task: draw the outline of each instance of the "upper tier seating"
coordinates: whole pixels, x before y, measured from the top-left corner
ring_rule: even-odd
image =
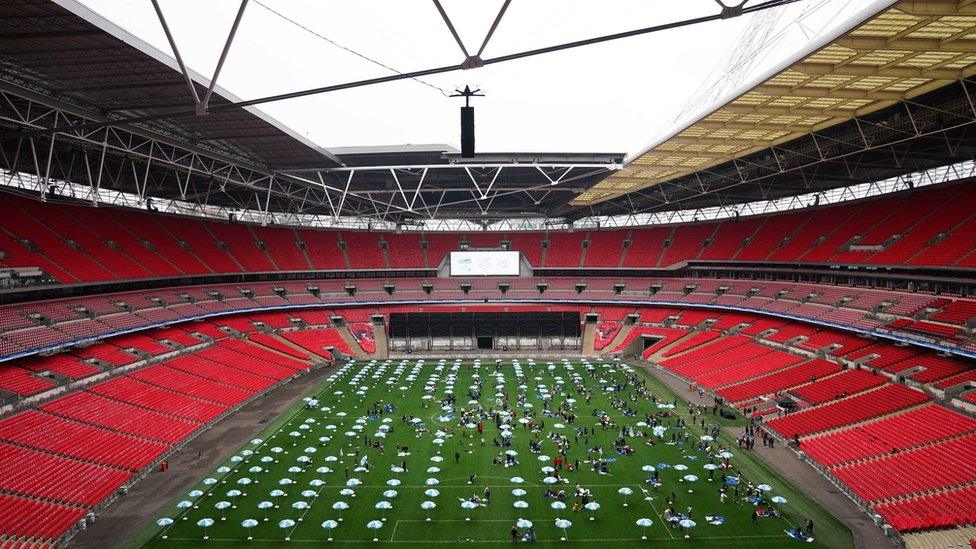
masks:
[[[514,250],[521,251],[534,267],[644,268],[667,267],[691,259],[828,263],[910,264],[920,266],[976,267],[976,253],[971,249],[976,220],[968,206],[976,197],[976,191],[964,181],[950,185],[822,208],[815,213],[806,210],[735,221],[720,221],[626,230],[463,235],[458,233],[397,234],[259,227],[128,211],[109,216],[86,206],[45,203],[13,195],[0,206],[4,222],[0,232],[0,247],[5,253],[0,266],[23,267],[36,265],[63,284],[73,283],[217,273],[343,269],[434,268],[465,239],[475,247],[497,248],[504,237]],[[884,249],[876,252],[848,251],[845,246],[854,241],[860,245],[880,245]],[[550,241],[547,249],[542,248],[543,239]]]

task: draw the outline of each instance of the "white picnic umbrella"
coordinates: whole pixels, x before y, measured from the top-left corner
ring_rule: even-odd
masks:
[[[559,480],[554,477],[550,476],[546,476],[542,481],[547,484],[555,484]]]
[[[341,516],[341,512],[349,508],[349,506],[346,502],[342,501],[336,501],[332,506],[333,510],[339,511],[339,515],[338,521],[343,521],[343,518]]]
[[[387,490],[382,493],[382,495],[386,498],[388,498],[392,499],[397,497],[398,493],[396,490]]]
[[[379,510],[383,511],[381,518],[381,520],[385,521],[385,510],[393,509],[393,505],[388,501],[382,500],[376,503],[374,507]]]
[[[282,529],[288,529],[294,527],[296,523],[293,519],[283,519],[278,523],[278,527]],[[287,541],[291,539],[288,537],[283,538]]]
[[[425,510],[428,511],[426,519],[427,523],[431,520],[429,511],[436,508],[436,503],[428,500],[421,503],[420,507]]]
[[[778,504],[783,504],[787,503],[787,499],[781,496],[775,496],[771,498],[771,502]]]
[[[425,485],[429,486],[433,486],[439,484],[439,480],[435,478],[432,477],[425,480]]]
[[[527,508],[529,505],[528,503],[522,500],[518,500],[513,503],[513,508],[523,509]]]
[[[465,500],[460,503],[461,508],[469,511],[476,508],[478,505],[468,500]],[[466,516],[464,521],[470,521],[470,516]]]
[[[771,486],[767,484],[761,484],[757,486],[757,489],[766,492],[773,490]]]
[[[584,508],[589,511],[594,512],[600,509],[600,504],[596,502],[590,502],[586,504],[585,503]],[[595,520],[595,516],[591,514],[588,520]]]
[[[402,482],[398,479],[389,479],[386,483],[387,485],[392,486],[397,486],[401,485]]]
[[[220,520],[226,520],[225,514],[224,512],[226,509],[231,507],[231,503],[227,501],[219,501],[214,505],[215,509],[222,511],[221,512],[221,516]]]
[[[296,509],[297,510],[303,510],[309,508],[309,504],[306,501],[300,500],[298,501],[297,501],[292,504],[292,508]]]
[[[527,492],[521,488],[517,488],[517,489],[512,490],[512,495],[516,497],[520,497],[525,496]]]
[[[171,518],[167,517],[163,517],[155,521],[157,525],[164,528],[163,534],[161,536],[162,540],[168,538],[168,536],[165,532],[167,527],[171,526],[175,521]]]
[[[510,481],[515,484],[520,484],[524,482],[524,478],[517,476],[511,478]]]
[[[572,522],[568,520],[564,519],[555,519],[555,526],[563,531],[563,535],[561,538],[562,541],[565,541],[567,537],[567,530],[572,526]]]
[[[647,540],[646,532],[646,528],[647,528],[653,525],[653,521],[648,518],[640,518],[634,523],[643,529],[642,534],[642,540]]]
[[[680,520],[678,524],[683,528],[689,529],[696,526],[696,522],[690,519],[684,519]],[[688,538],[691,536],[686,532],[684,538]]]
[[[382,528],[383,522],[378,520],[374,520],[367,523],[366,526],[368,529],[375,530]],[[378,537],[374,537],[373,540],[374,542],[378,541]]]
[[[621,487],[618,491],[619,494],[625,497],[625,501],[623,502],[623,506],[625,507],[629,505],[627,501],[626,500],[627,497],[633,494],[633,490],[631,488],[627,487]]]
[[[177,508],[180,509],[188,509],[193,507],[194,506],[192,501],[186,500],[184,500],[177,503]]]
[[[516,527],[524,529],[531,528],[533,527],[533,523],[527,519],[519,518],[516,522]]]
[[[335,529],[340,524],[336,521],[331,519],[323,522],[320,526],[324,529],[329,530]],[[330,533],[330,537],[327,538],[327,541],[332,541],[333,539]]]
[[[257,508],[264,511],[264,516],[263,520],[268,522],[267,510],[274,507],[274,504],[270,501],[262,501],[257,504]]]
[[[557,510],[562,510],[566,509],[566,504],[560,501],[553,501],[550,506],[554,509]]]
[[[203,518],[196,523],[198,527],[204,528],[204,534],[203,539],[209,539],[209,537],[206,533],[207,528],[211,527],[216,522],[211,518]]]
[[[242,527],[249,531],[251,528],[255,527],[260,523],[254,519],[246,519],[241,522]],[[247,539],[249,540],[253,539],[249,532]]]
[[[439,490],[431,488],[432,489],[427,489],[424,493],[427,497],[434,498],[438,497],[440,493]]]

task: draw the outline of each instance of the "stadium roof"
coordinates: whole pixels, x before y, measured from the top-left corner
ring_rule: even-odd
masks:
[[[830,174],[829,160],[860,153],[909,138],[919,141],[895,154],[910,165],[915,155],[923,155],[926,128],[912,117],[931,118],[932,110],[965,118],[967,124],[973,119],[971,78],[976,72],[976,3],[969,0],[905,0],[893,5],[824,44],[815,44],[812,52],[772,74],[725,104],[631,158],[627,166],[578,196],[574,203],[582,207],[625,196],[626,204],[617,199],[620,211],[664,203],[685,202],[686,208],[712,204],[723,199],[718,192],[705,202],[696,198],[737,181],[740,188],[724,197],[727,203],[847,184],[883,174],[865,169],[863,175],[847,166],[848,174]],[[819,164],[818,170],[802,178],[794,171],[791,184],[774,176],[783,172],[795,150],[788,143],[813,144],[816,151],[805,164]],[[945,136],[939,135],[944,163],[953,158],[971,156],[972,150],[945,150]],[[867,134],[882,125],[900,134],[897,139],[874,139]],[[865,157],[851,164],[864,166],[873,163],[899,169],[902,163],[887,156],[880,164]],[[663,186],[656,202],[644,200],[656,186]],[[961,99],[965,108],[960,112],[948,105]],[[745,175],[758,164],[763,164],[762,174]],[[711,189],[709,185],[717,174],[724,182]],[[942,129],[959,125],[959,120],[946,120]],[[942,96],[923,97],[940,88],[945,92]],[[779,165],[769,168],[756,154]],[[840,138],[853,130],[855,139]],[[952,136],[953,142],[964,136],[972,133]]]
[[[45,184],[69,181],[98,190],[269,213],[365,216],[392,222],[441,217],[489,220],[511,217],[556,217],[571,220],[589,216],[708,207],[794,195],[881,179],[975,157],[973,73],[976,59],[976,4],[963,0],[904,1],[812,46],[810,54],[766,77],[718,109],[638,155],[622,171],[623,153],[491,153],[464,160],[447,144],[321,149],[252,106],[235,106],[241,100],[215,85],[206,116],[196,116],[180,63],[73,0],[28,0],[0,5],[0,165],[9,172],[27,173]],[[197,96],[206,96],[210,79],[187,70]]]
[[[63,102],[64,106],[98,120],[107,120],[151,115],[186,107],[189,97],[187,85],[173,59],[79,4],[65,1],[71,10],[47,0],[0,3],[0,79],[5,89],[17,92],[19,86]],[[202,152],[217,154],[265,168],[279,168],[331,165],[339,165],[335,157],[254,108],[216,110],[205,116],[185,116],[160,119],[142,127],[160,137],[168,137]],[[212,108],[241,100],[216,85],[211,101]],[[198,93],[201,97],[207,92],[206,77],[191,72]]]

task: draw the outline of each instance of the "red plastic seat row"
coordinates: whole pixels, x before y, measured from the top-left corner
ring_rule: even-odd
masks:
[[[166,367],[188,373],[221,384],[239,388],[250,393],[259,392],[273,384],[275,380],[269,377],[255,375],[238,369],[229,367],[217,362],[205,359],[192,353],[166,362]]]
[[[376,353],[376,343],[372,325],[368,323],[352,323],[348,329],[364,352],[370,355]]]
[[[880,388],[845,399],[796,412],[783,417],[773,419],[768,422],[769,426],[785,437],[791,438],[795,435],[804,436],[836,428],[881,416],[928,401],[928,397],[923,393],[900,385],[885,385]]]
[[[887,382],[887,378],[862,370],[848,370],[836,375],[795,389],[793,393],[804,401],[811,404],[819,404],[861,392],[882,385]]]
[[[164,365],[156,365],[136,371],[130,377],[155,385],[201,399],[227,406],[233,406],[247,399],[254,392],[229,385],[226,385]]]
[[[131,478],[130,472],[60,457],[45,453],[0,443],[0,489],[24,495],[40,497],[56,502],[69,503],[92,506],[107,498],[111,493]]]
[[[662,356],[667,357],[676,355],[699,346],[704,345],[720,337],[721,333],[711,330],[697,332],[687,339],[667,350]]]
[[[910,531],[955,527],[976,524],[976,485],[963,488],[941,491],[912,498],[887,502],[874,506],[874,510],[896,529],[903,532]]]
[[[86,515],[86,509],[58,504],[4,494],[0,494],[0,508],[4,509],[0,516],[0,530],[6,538],[12,537],[47,540],[53,541],[59,538]],[[25,541],[22,546],[28,546],[31,541]],[[0,547],[6,547],[5,543],[11,542],[0,542]]]
[[[331,328],[325,328],[321,329],[313,329],[300,331],[282,332],[281,336],[293,343],[308,350],[313,353],[326,358],[331,358],[325,348],[332,347],[347,355],[354,355],[345,340],[339,335],[338,330]]]
[[[279,356],[269,352],[271,356],[263,358],[258,358],[249,354],[243,354],[230,349],[217,346],[205,350],[195,356],[247,373],[277,381],[294,375],[296,370],[271,361]],[[265,352],[260,348],[258,352]]]
[[[837,364],[821,359],[816,359],[809,362],[790,367],[784,370],[741,383],[717,389],[717,394],[732,403],[738,403],[766,395],[771,395],[837,372],[840,368]]]
[[[235,353],[295,371],[308,369],[308,365],[306,362],[283,356],[276,354],[241,340],[229,339],[220,342],[219,348],[234,352]]]
[[[38,411],[30,410],[0,420],[0,439],[78,459],[131,470],[139,470],[153,461],[167,449],[166,445],[137,438],[83,424]]]
[[[603,350],[617,335],[623,326],[617,321],[609,321],[603,320],[597,326],[595,332],[594,345],[593,343],[594,350]]]
[[[775,350],[750,359],[738,362],[733,366],[694,377],[694,381],[698,384],[711,389],[739,382],[784,369],[790,366],[802,362],[804,358]]]
[[[629,346],[634,341],[638,339],[642,339],[646,336],[659,337],[662,338],[643,351],[645,352],[650,350],[650,355],[656,350],[666,345],[687,334],[687,331],[679,329],[662,327],[640,326],[634,326],[621,343],[617,345],[613,352],[620,352]]]
[[[151,410],[197,422],[207,422],[226,412],[227,406],[175,392],[128,377],[120,377],[94,386],[87,390],[95,394]]]
[[[927,444],[964,433],[976,432],[976,420],[940,406],[930,405],[887,417],[879,420],[821,436],[811,438],[803,442],[804,451],[823,465],[832,466],[873,456],[878,456]]]
[[[85,423],[110,429],[129,434],[172,444],[181,440],[200,427],[200,423],[174,417],[84,391],[81,391],[44,404],[40,409],[44,411]]]
[[[838,467],[832,471],[835,476],[851,488],[858,496],[868,501],[874,501],[922,493],[941,488],[966,484],[976,481],[976,435],[969,435],[920,448],[889,455],[872,460]]]

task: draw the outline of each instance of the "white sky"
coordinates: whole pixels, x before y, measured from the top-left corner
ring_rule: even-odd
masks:
[[[803,0],[764,16],[752,15],[569,50],[479,69],[424,78],[426,82],[448,91],[469,84],[483,89],[488,97],[475,99],[478,152],[635,152],[674,129],[676,118],[690,116],[689,101],[707,89],[707,104],[804,51],[816,37],[851,25],[857,12],[891,3],[886,0]],[[430,0],[251,0],[217,83],[232,93],[245,99],[387,75],[391,72],[339,48],[269,11],[264,5],[339,44],[403,72],[459,63],[463,56]],[[459,148],[459,98],[445,98],[440,91],[415,81],[408,80],[262,105],[261,109],[322,147],[445,143]],[[484,58],[716,13],[715,0],[513,0],[484,54]],[[210,77],[239,5],[238,0],[161,0],[161,6],[188,67]],[[86,6],[165,53],[172,53],[149,0],[79,0]],[[441,0],[470,53],[476,52],[503,1],[499,0]],[[730,62],[742,58],[741,47],[750,31],[771,37],[766,48],[745,53],[746,71],[731,81],[721,78]]]

